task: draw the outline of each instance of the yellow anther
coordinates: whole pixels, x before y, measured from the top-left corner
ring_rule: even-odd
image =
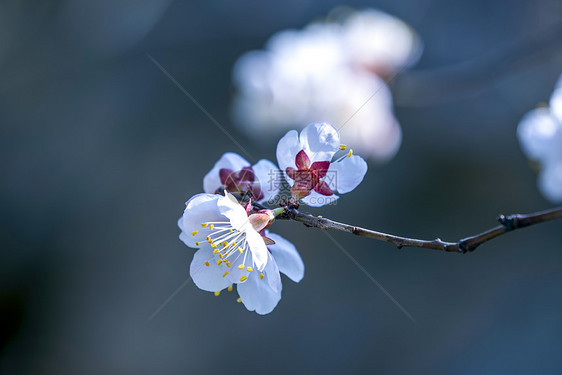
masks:
[[[195,246],[199,246],[199,242],[194,243],[197,245]]]
[[[249,272],[252,272],[253,270],[253,268],[249,266],[245,269]]]
[[[217,249],[217,246],[215,244],[211,243],[211,247],[215,249]]]
[[[227,274],[228,276],[229,271],[228,270],[226,271],[225,272],[222,277],[224,278]]]
[[[223,243],[223,246],[227,246],[228,244],[227,240],[226,242],[225,240]]]
[[[214,230],[214,224],[211,224],[209,227],[209,228],[211,231]]]
[[[226,261],[226,266],[230,268],[231,264],[231,262],[230,261]]]
[[[202,228],[203,227],[207,227],[208,225],[208,223],[201,223]]]
[[[208,266],[206,267],[210,266],[210,264],[207,260],[204,262],[205,266]]]
[[[221,265],[223,261],[224,260],[220,259],[217,261],[217,265]]]
[[[220,256],[219,257],[222,259],[224,256],[222,253],[218,255]],[[217,248],[217,250],[218,250],[218,249]]]
[[[211,238],[212,237],[208,236],[207,235],[206,240],[212,242],[211,239]]]
[[[241,263],[238,267],[239,269],[243,269],[244,267],[243,263],[242,265]]]
[[[214,292],[215,297],[216,296],[219,296],[221,292],[219,291],[218,291]]]
[[[348,147],[344,144],[340,144],[339,148],[340,150],[344,150]]]
[[[247,281],[247,276],[245,275],[243,275],[240,279],[241,282],[245,281],[246,279]]]
[[[353,155],[353,151],[351,148],[349,152],[347,155],[347,157],[351,157]]]
[[[241,253],[243,253],[243,250],[239,247],[238,246],[238,251]]]
[[[233,229],[230,229],[229,232],[232,233],[233,233]]]
[[[229,285],[227,289],[230,293],[233,289],[233,286],[231,285]]]
[[[215,249],[213,252],[213,255],[215,255],[219,253],[221,251],[219,249]]]
[[[318,218],[322,218],[324,216],[318,215]]]
[[[260,273],[260,279],[263,279],[264,278],[264,274],[262,273]]]
[[[194,236],[200,231],[197,230],[195,230],[190,233]]]
[[[236,242],[232,242],[232,246],[235,246],[236,244]]]
[[[241,303],[241,298],[238,298],[237,301],[239,303]]]

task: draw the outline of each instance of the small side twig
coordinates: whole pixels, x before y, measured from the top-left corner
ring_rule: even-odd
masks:
[[[473,251],[480,245],[510,231],[545,222],[560,218],[562,218],[562,207],[534,213],[526,214],[518,214],[506,216],[501,215],[496,219],[502,224],[478,234],[462,239],[457,242],[447,242],[438,238],[434,240],[422,240],[398,236],[371,230],[360,227],[338,222],[325,218],[316,217],[311,215],[302,213],[293,207],[287,207],[283,215],[277,218],[292,220],[303,223],[304,225],[321,229],[336,230],[351,233],[358,236],[370,238],[391,243],[399,249],[403,247],[411,247],[431,249],[449,252],[464,253]]]

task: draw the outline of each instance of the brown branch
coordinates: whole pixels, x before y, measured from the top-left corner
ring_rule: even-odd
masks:
[[[316,217],[309,214],[302,213],[293,207],[287,207],[282,215],[277,218],[282,219],[286,219],[300,222],[309,227],[314,227],[322,229],[336,230],[351,233],[358,236],[370,238],[391,243],[399,249],[403,247],[413,247],[431,249],[449,252],[465,253],[474,251],[480,245],[510,231],[555,219],[562,218],[562,207],[529,214],[518,214],[506,216],[501,215],[497,218],[501,225],[495,227],[473,236],[467,237],[456,242],[446,242],[438,238],[434,240],[422,240],[392,235],[355,226],[334,221],[326,218]]]

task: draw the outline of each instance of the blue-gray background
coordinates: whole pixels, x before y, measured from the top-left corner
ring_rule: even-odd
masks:
[[[283,221],[273,229],[296,243],[306,264],[306,276],[299,285],[284,278],[283,299],[271,315],[259,316],[236,304],[234,293],[214,297],[189,283],[151,322],[144,322],[187,277],[192,251],[179,242],[176,221],[187,198],[202,189],[202,177],[224,151],[240,151],[145,55],[150,52],[254,157],[274,159],[274,142],[253,143],[230,123],[231,67],[240,54],[263,46],[268,37],[284,28],[300,28],[313,19],[325,16],[337,3],[333,1],[100,1],[81,0],[40,2],[7,0],[0,3],[0,244],[0,302],[2,332],[0,372],[8,374],[364,373],[477,374],[518,373],[558,373],[562,367],[562,281],[561,222],[552,222],[504,236],[466,256],[415,249],[398,250],[386,244],[334,232],[333,236],[415,317],[415,325],[321,232]],[[426,46],[420,64],[393,81],[393,91],[405,139],[397,156],[385,166],[372,164],[363,184],[332,207],[320,210],[324,216],[398,234],[454,240],[490,227],[498,213],[528,212],[550,207],[535,188],[536,175],[520,151],[514,130],[520,117],[539,102],[547,101],[562,67],[562,5],[557,0],[499,1],[501,0],[350,1],[355,8],[376,7],[402,18],[418,31]]]

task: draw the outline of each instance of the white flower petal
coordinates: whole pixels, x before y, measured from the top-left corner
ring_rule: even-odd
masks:
[[[267,278],[268,283],[271,288],[275,291],[280,291],[282,286],[279,270],[278,266],[275,260],[268,251],[268,259],[267,264],[264,270],[264,273]]]
[[[300,134],[300,143],[312,162],[319,161],[330,161],[335,153],[339,149],[340,143],[340,137],[336,128],[328,123],[314,123],[305,127]]]
[[[190,266],[190,275],[194,282],[200,289],[212,292],[219,291],[227,287],[231,284],[230,280],[222,277],[224,270],[217,265],[212,253],[212,249],[209,245],[196,251]],[[209,262],[209,266],[205,266],[205,261]]]
[[[341,194],[350,192],[356,188],[362,181],[367,171],[367,164],[361,157],[354,155],[350,157],[346,157],[339,162],[331,163],[326,176],[325,180],[333,191],[336,191]]]
[[[263,239],[259,233],[250,227],[246,231],[246,240],[248,244],[249,248],[252,253],[253,260],[255,266],[260,272],[264,270],[268,261],[268,251]]]
[[[304,203],[309,206],[314,207],[319,207],[331,204],[336,201],[339,197],[339,196],[335,194],[328,196],[323,195],[316,192],[316,191],[312,190],[310,194],[306,197],[301,200]]]
[[[226,152],[228,153],[223,154],[220,159],[216,162],[211,171],[206,174],[203,181],[204,192],[209,193],[215,193],[218,188],[221,187],[220,175],[219,174],[220,169],[230,169],[235,172],[240,171],[242,168],[250,166],[250,163],[238,154],[230,152]]]
[[[295,182],[286,175],[286,169],[289,167],[296,168],[295,159],[296,156],[302,149],[297,131],[291,130],[284,136],[279,140],[276,151],[276,155],[279,166],[285,177],[288,183],[292,186]]]
[[[220,212],[218,208],[217,203],[221,196],[213,194],[206,194],[202,193],[194,196],[186,203],[186,207],[183,216],[178,220],[178,225],[182,231],[180,238],[188,247],[198,247],[195,243],[203,241],[210,231],[208,227],[202,227],[200,223],[211,221],[225,221],[226,219]],[[197,231],[196,235],[191,235],[192,231]]]
[[[543,195],[550,201],[555,204],[562,203],[562,158],[556,162],[551,162],[546,164],[539,174],[538,183],[539,188]]]
[[[260,202],[266,202],[275,197],[279,192],[282,183],[281,180],[281,175],[278,168],[269,160],[262,159],[256,163],[253,167],[254,173],[257,181],[259,181],[260,187],[264,195],[263,199],[260,200]]]
[[[304,276],[304,264],[296,248],[292,243],[276,233],[267,232],[266,236],[276,242],[274,245],[267,245],[280,271],[295,282],[299,282]]]
[[[422,46],[418,36],[406,23],[390,15],[373,9],[355,13],[345,22],[343,36],[350,57],[356,63],[370,68],[379,73],[389,73],[414,63],[421,54]]]
[[[517,129],[517,134],[522,147],[527,156],[531,159],[544,162],[548,159],[552,159],[557,154],[556,149],[562,149],[560,145],[562,141],[562,126],[551,113],[548,108],[537,108],[527,113],[521,120]]]
[[[255,272],[251,272],[246,282],[237,285],[237,289],[243,304],[250,311],[254,311],[259,314],[262,315],[270,313],[277,305],[281,298],[281,286],[277,292],[270,287],[269,283],[259,278],[259,273]]]
[[[218,209],[220,213],[230,220],[231,226],[237,230],[245,230],[245,228],[249,223],[248,216],[245,210],[232,195],[231,193],[225,192],[225,197],[220,197],[217,203]]]

